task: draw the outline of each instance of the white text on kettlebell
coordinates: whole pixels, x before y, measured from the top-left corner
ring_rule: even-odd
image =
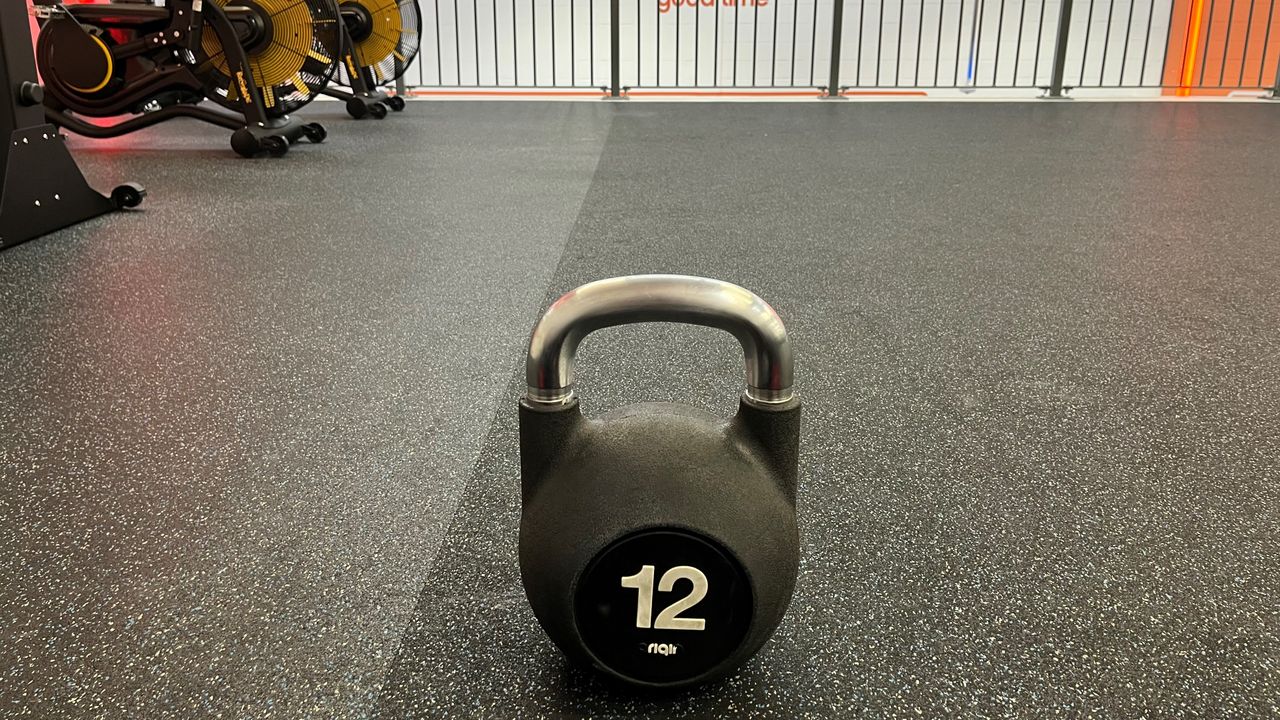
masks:
[[[665,656],[676,655],[678,648],[677,644],[663,643],[650,643],[647,647],[647,652],[650,654],[659,654]]]

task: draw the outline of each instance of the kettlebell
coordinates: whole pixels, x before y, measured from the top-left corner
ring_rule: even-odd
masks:
[[[524,589],[537,620],[568,658],[631,685],[655,688],[692,687],[727,675],[753,655],[776,629],[789,604],[798,570],[799,548],[795,502],[801,405],[793,390],[793,357],[785,327],[773,308],[752,292],[721,280],[675,275],[640,275],[599,280],[575,289],[554,302],[531,331],[526,368],[528,389],[519,406],[522,488],[519,560]],[[574,386],[576,348],[587,334],[599,328],[650,321],[689,323],[727,330],[739,340],[745,355],[746,383],[736,416],[726,420],[688,405],[646,402],[619,408],[597,418],[583,418]]]

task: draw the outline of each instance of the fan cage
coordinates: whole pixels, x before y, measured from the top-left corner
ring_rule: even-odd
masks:
[[[269,116],[278,117],[294,112],[312,101],[331,79],[339,63],[340,49],[339,15],[333,0],[252,0],[252,5],[269,16],[273,29],[272,41],[264,47],[247,53],[249,68]],[[244,110],[243,92],[238,78],[232,78],[219,38],[206,23],[202,38],[202,55],[196,71],[204,83],[206,95],[217,103],[237,111]],[[224,8],[234,0],[206,0]],[[235,4],[251,4],[235,0]]]
[[[367,70],[370,80],[376,85],[385,85],[399,79],[414,60],[419,50],[422,16],[416,0],[346,0],[342,4],[359,4],[375,18],[375,29],[368,39],[355,43],[352,52],[357,68]],[[345,63],[341,63],[338,72],[339,83],[348,87],[352,85],[350,70]]]

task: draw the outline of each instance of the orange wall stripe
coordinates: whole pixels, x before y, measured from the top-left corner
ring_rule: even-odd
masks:
[[[1204,5],[1204,0],[1193,0],[1190,17],[1189,16],[1186,44],[1186,50],[1183,60],[1183,66],[1180,83],[1176,93],[1179,96],[1187,96],[1191,93],[1190,89],[1193,83],[1196,60],[1198,56],[1198,49]]]
[[[408,90],[406,94],[417,97],[434,96],[455,96],[518,97],[591,97],[598,98],[607,96],[607,94],[599,91],[534,91],[500,90],[429,90],[414,89]]]
[[[744,91],[690,91],[635,90],[624,93],[627,97],[807,97],[812,98],[823,96],[817,90],[804,91],[760,91],[756,92]]]

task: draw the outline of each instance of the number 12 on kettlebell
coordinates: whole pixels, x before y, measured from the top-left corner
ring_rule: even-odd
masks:
[[[708,588],[707,576],[696,568],[685,566],[676,567],[664,573],[660,582],[659,589],[664,592],[672,590],[676,580],[687,579],[693,583],[693,588],[689,595],[666,608],[659,616],[655,625],[652,620],[653,586],[655,566],[646,564],[637,575],[622,578],[622,586],[636,589],[640,592],[637,600],[636,627],[643,629],[653,628],[671,630],[704,630],[706,621],[702,618],[679,618],[680,612],[697,604],[706,596]]]
[[[801,406],[793,390],[793,357],[785,326],[770,306],[748,290],[722,281],[686,276],[650,275],[607,279],[579,287],[553,303],[531,334],[526,369],[528,389],[520,404],[522,495],[520,558],[522,580],[533,611],[550,638],[572,659],[632,685],[655,687],[684,687],[723,677],[756,653],[781,621],[791,597],[800,559],[795,507]],[[583,418],[573,386],[576,348],[588,333],[606,326],[652,321],[689,323],[727,330],[739,340],[745,354],[746,384],[736,416],[726,419],[680,404],[648,403],[626,406],[592,419]]]

